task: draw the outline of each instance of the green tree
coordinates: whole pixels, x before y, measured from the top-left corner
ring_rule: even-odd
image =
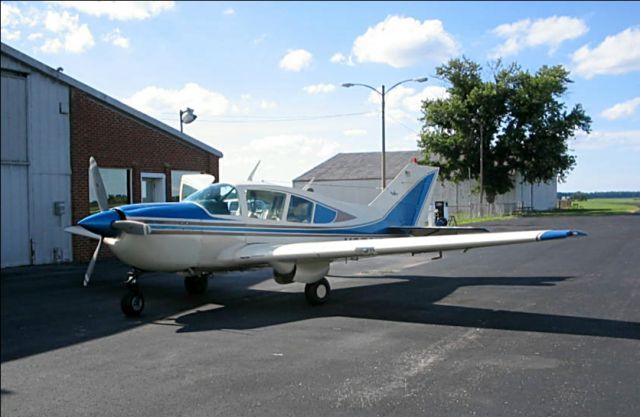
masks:
[[[579,191],[572,194],[571,198],[576,201],[586,201],[588,198],[587,194]]]
[[[578,103],[569,113],[561,100],[570,81],[568,72],[562,66],[542,67],[534,74],[524,71],[516,64],[505,67],[499,62],[493,67],[492,78],[485,82],[482,77],[482,66],[464,57],[436,68],[437,77],[448,82],[449,97],[445,99],[425,101],[423,105],[422,128],[419,144],[428,163],[438,165],[443,179],[459,182],[469,178],[478,180],[480,171],[480,144],[482,140],[483,191],[489,204],[493,202],[497,194],[505,193],[514,187],[514,174],[519,171],[527,182],[545,182],[557,177],[563,179],[575,164],[575,157],[569,154],[567,142],[578,129],[589,132],[591,120]]]

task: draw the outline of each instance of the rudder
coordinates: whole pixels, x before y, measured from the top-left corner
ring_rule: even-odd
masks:
[[[408,163],[388,186],[370,203],[369,207],[381,213],[390,226],[421,226],[426,222],[428,214],[428,203],[433,187],[437,181],[438,168],[418,165],[414,163]]]

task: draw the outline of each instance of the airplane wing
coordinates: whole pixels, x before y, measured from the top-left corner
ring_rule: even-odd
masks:
[[[540,230],[536,231],[527,231],[492,233],[466,234],[439,236],[384,238],[316,242],[276,245],[257,244],[244,246],[236,255],[239,260],[257,262],[278,262],[330,260],[342,258],[374,256],[407,253],[435,252],[522,243],[551,240],[586,235],[586,233],[576,230]]]

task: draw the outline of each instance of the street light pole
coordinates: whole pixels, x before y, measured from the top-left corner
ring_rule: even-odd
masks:
[[[361,86],[372,90],[381,96],[381,109],[382,121],[381,125],[382,129],[382,141],[381,170],[381,184],[383,191],[386,187],[386,157],[385,128],[385,98],[387,93],[388,93],[401,84],[408,82],[425,82],[429,79],[426,77],[417,78],[404,80],[397,83],[387,90],[383,84],[380,91],[369,85],[358,83],[343,83],[341,87],[349,88],[355,86]]]
[[[386,94],[384,85],[382,85],[381,91],[382,113],[382,152],[381,156],[382,176],[381,186],[383,191],[386,187],[386,159],[385,130],[386,132],[385,125],[385,94]]]
[[[483,192],[484,190],[483,187],[483,126],[481,121],[480,123],[480,216],[482,216]]]
[[[184,111],[180,109],[179,113],[180,123],[180,130],[182,134],[183,132],[183,124],[188,124],[194,121],[197,117],[198,116],[193,113],[193,109],[186,107],[188,108]]]
[[[482,214],[482,207],[484,190],[483,185],[483,144],[483,125],[482,121],[473,117],[472,122],[478,125],[480,130],[480,167],[479,171],[480,195],[479,206],[478,213],[481,218]]]

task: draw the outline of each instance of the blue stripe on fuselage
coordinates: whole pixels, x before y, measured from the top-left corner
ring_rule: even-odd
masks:
[[[435,177],[435,173],[431,173],[420,181],[380,219],[361,225],[345,227],[318,227],[282,228],[251,226],[234,226],[231,222],[239,221],[239,218],[219,217],[212,216],[197,204],[188,202],[176,203],[165,203],[137,204],[118,207],[128,217],[161,219],[159,218],[174,219],[183,221],[196,220],[214,220],[231,223],[227,226],[211,225],[157,224],[150,220],[148,222],[152,229],[160,230],[225,232],[300,234],[355,235],[386,234],[391,227],[413,226],[422,208],[426,197]]]
[[[128,217],[147,217],[156,218],[179,219],[204,220],[217,220],[226,221],[230,219],[221,218],[210,215],[203,207],[191,202],[177,202],[173,203],[147,203],[127,205],[118,207]]]

